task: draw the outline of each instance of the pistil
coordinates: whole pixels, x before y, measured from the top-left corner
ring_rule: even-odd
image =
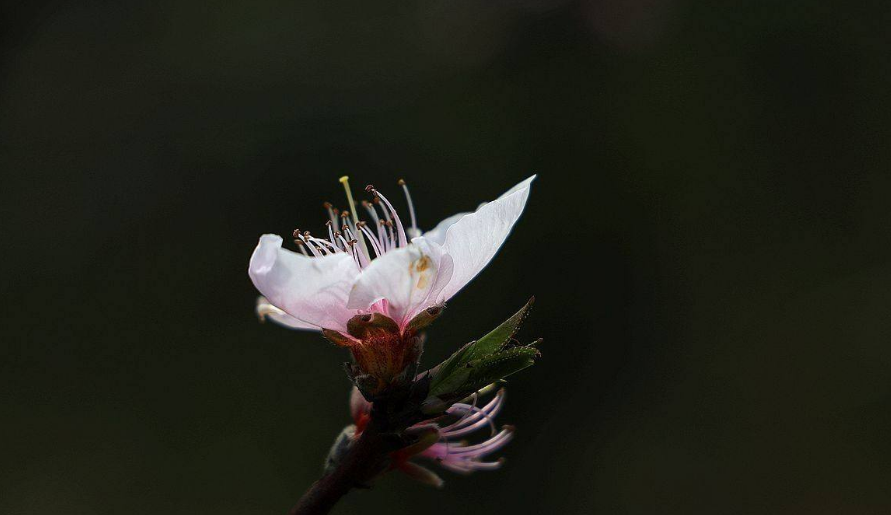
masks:
[[[339,180],[343,185],[345,190],[349,206],[353,224],[358,224],[359,221],[358,214],[348,181],[349,180],[348,176],[342,176]],[[357,234],[356,237],[361,249],[365,256],[367,261],[370,257],[367,247],[364,241],[364,237],[360,234]]]

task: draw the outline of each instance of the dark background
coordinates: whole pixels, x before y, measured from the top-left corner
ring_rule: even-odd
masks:
[[[323,228],[323,200],[343,202],[337,177],[349,172],[356,190],[370,181],[402,202],[394,181],[404,176],[412,186],[423,227],[496,196],[531,173],[539,173],[525,214],[493,263],[454,300],[429,335],[427,366],[499,323],[534,293],[539,301],[522,335],[546,338],[541,363],[512,380],[502,420],[520,428],[501,472],[446,477],[446,490],[435,491],[395,474],[370,490],[349,495],[336,513],[867,514],[891,511],[891,322],[890,102],[888,2],[611,0],[581,2],[533,0],[398,2],[12,2],[0,14],[0,213],[3,247],[0,379],[0,512],[11,514],[283,514],[318,473],[327,448],[348,419],[344,353],[315,335],[257,323],[247,261],[260,233]]]

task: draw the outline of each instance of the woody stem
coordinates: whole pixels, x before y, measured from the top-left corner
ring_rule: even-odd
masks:
[[[406,406],[403,398],[395,402],[384,400],[372,404],[371,415],[369,422],[356,441],[345,454],[333,471],[327,473],[311,485],[294,507],[290,510],[289,515],[321,515],[328,514],[339,500],[354,488],[367,488],[375,477],[385,470],[390,453],[403,447],[408,443],[400,435],[406,428],[419,421],[421,417],[415,406]]]
[[[376,423],[372,420],[346,455],[337,468],[314,482],[290,511],[288,515],[321,515],[328,514],[337,502],[353,488],[366,486],[383,468],[389,449]]]

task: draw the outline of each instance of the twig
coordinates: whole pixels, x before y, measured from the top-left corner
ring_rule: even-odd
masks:
[[[337,502],[353,488],[367,488],[375,477],[385,470],[388,461],[389,453],[405,446],[406,442],[398,435],[406,428],[421,418],[415,406],[407,406],[401,402],[393,403],[379,402],[372,406],[370,421],[355,443],[349,449],[335,469],[321,477],[306,491],[295,506],[290,510],[289,515],[327,515]]]

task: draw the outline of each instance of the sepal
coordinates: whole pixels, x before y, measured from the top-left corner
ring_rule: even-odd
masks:
[[[432,324],[442,313],[445,307],[444,303],[439,305],[431,306],[423,310],[409,322],[406,328],[406,333],[414,334]]]
[[[395,321],[385,315],[378,313],[358,315],[351,318],[347,323],[347,329],[349,334],[358,340],[362,341],[386,335],[399,334],[399,328]]]
[[[355,363],[346,367],[351,380],[369,402],[374,402],[374,398],[403,385],[410,384],[417,370],[418,361],[423,350],[423,334],[402,333],[394,320],[377,312],[353,316],[347,324],[348,332],[353,339],[345,340],[347,336],[337,333],[324,335],[336,343],[347,341],[354,359]]]
[[[339,332],[332,330],[326,329],[322,329],[322,333],[325,338],[334,344],[338,346],[344,347],[348,347],[352,346],[355,342],[348,337]]]
[[[464,346],[444,362],[428,372],[431,381],[428,396],[422,406],[423,413],[432,414],[442,412],[453,403],[470,394],[534,364],[540,353],[536,347],[542,340],[537,340],[528,345],[520,344],[514,337],[528,314],[535,298],[531,298],[522,309],[485,336]]]

